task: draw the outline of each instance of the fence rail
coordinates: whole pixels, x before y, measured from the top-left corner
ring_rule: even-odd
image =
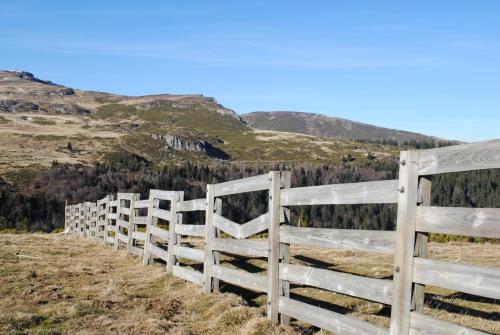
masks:
[[[485,142],[419,151],[405,151],[401,153],[399,179],[393,180],[290,188],[291,172],[280,171],[207,186],[206,199],[184,200],[184,192],[178,191],[150,190],[149,198],[141,200],[136,193],[118,193],[115,199],[111,194],[93,203],[87,202],[65,206],[66,232],[70,235],[94,240],[126,250],[130,254],[143,258],[144,264],[149,264],[154,260],[165,262],[168,273],[201,286],[206,293],[217,292],[221,281],[267,294],[267,315],[272,321],[287,324],[291,317],[338,334],[372,334],[411,335],[432,334],[486,334],[479,331],[426,315],[423,309],[426,284],[494,299],[500,299],[500,269],[429,259],[427,255],[428,233],[436,233],[500,239],[500,208],[455,208],[430,206],[431,184],[430,175],[443,173],[500,168],[500,140]],[[396,231],[382,231],[296,227],[290,225],[290,208],[294,206],[335,205],[342,204],[397,204]],[[380,279],[294,263],[290,259],[290,245],[394,255],[393,279]],[[290,297],[290,284],[316,288],[383,304],[391,308],[390,328],[379,327],[351,316],[324,309]],[[238,223],[225,218],[222,213],[223,200],[228,196],[265,190],[268,194],[267,212],[245,223]],[[221,253],[268,261],[267,268],[260,274],[230,267],[221,262]],[[204,212],[204,222],[189,222],[184,217],[186,212]]]

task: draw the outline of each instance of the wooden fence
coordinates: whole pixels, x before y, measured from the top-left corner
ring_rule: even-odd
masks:
[[[451,322],[439,320],[423,313],[425,285],[430,285],[500,300],[500,269],[427,259],[428,233],[435,233],[492,238],[500,238],[500,208],[448,208],[431,206],[431,176],[436,174],[500,168],[500,140],[419,151],[405,151],[401,153],[399,179],[393,180],[291,188],[289,171],[272,171],[267,174],[207,186],[206,199],[184,200],[184,192],[178,191],[150,190],[149,199],[140,200],[139,194],[117,193],[117,201],[110,195],[94,203],[67,205],[65,211],[66,231],[69,235],[91,239],[126,250],[128,254],[142,257],[145,265],[156,259],[165,262],[167,272],[198,285],[207,293],[218,291],[220,281],[267,294],[267,317],[275,322],[288,323],[291,317],[338,334],[389,334],[393,335],[454,334],[487,334]],[[294,227],[290,223],[290,208],[294,206],[329,205],[343,205],[348,204],[397,204],[397,231],[382,231]],[[393,279],[378,279],[308,266],[290,263],[290,245],[390,254],[394,255]],[[389,329],[293,299],[289,292],[291,283],[322,289],[391,306],[391,320]],[[268,212],[244,224],[234,222],[221,215],[224,197],[256,191],[268,191]],[[257,274],[224,266],[220,260],[221,253],[267,259],[267,270],[265,274]],[[204,222],[185,222],[182,214],[191,211],[205,212]],[[264,238],[250,238],[263,232],[267,232]],[[198,246],[190,240],[185,237],[197,238]]]

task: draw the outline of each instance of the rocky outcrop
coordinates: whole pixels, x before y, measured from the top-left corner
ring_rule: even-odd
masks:
[[[210,157],[218,159],[225,160],[229,159],[229,155],[222,150],[215,147],[209,143],[205,141],[184,136],[165,135],[159,134],[152,134],[151,136],[154,140],[159,141],[163,144],[166,150],[186,151],[195,152],[200,152],[204,153]]]

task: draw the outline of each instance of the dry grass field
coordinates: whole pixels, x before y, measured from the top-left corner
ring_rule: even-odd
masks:
[[[248,334],[327,334],[299,322],[292,323],[292,327],[273,327],[265,318],[265,295],[222,284],[221,294],[203,295],[198,287],[166,274],[160,265],[144,267],[139,259],[93,242],[73,239],[60,234],[0,234],[0,334]],[[496,301],[436,288],[428,287],[425,312],[438,318],[452,321],[495,334],[500,334],[500,305]],[[381,278],[391,278],[392,258],[387,256],[306,248],[292,248],[292,262]],[[381,325],[388,326],[390,309],[382,305],[306,287],[292,287],[292,297]],[[500,244],[488,244],[456,242],[443,244],[430,243],[430,258],[488,266],[499,266]],[[265,272],[264,260],[223,257],[222,261],[227,266],[239,266],[251,272]]]

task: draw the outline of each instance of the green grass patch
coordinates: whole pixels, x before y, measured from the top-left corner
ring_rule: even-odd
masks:
[[[40,117],[33,117],[32,120],[33,123],[41,125],[56,125],[56,122],[52,120]]]
[[[135,106],[131,105],[118,104],[112,103],[114,104],[109,104],[103,105],[98,107],[96,113],[91,116],[91,118],[96,119],[124,118],[128,118],[137,114],[137,109]]]

